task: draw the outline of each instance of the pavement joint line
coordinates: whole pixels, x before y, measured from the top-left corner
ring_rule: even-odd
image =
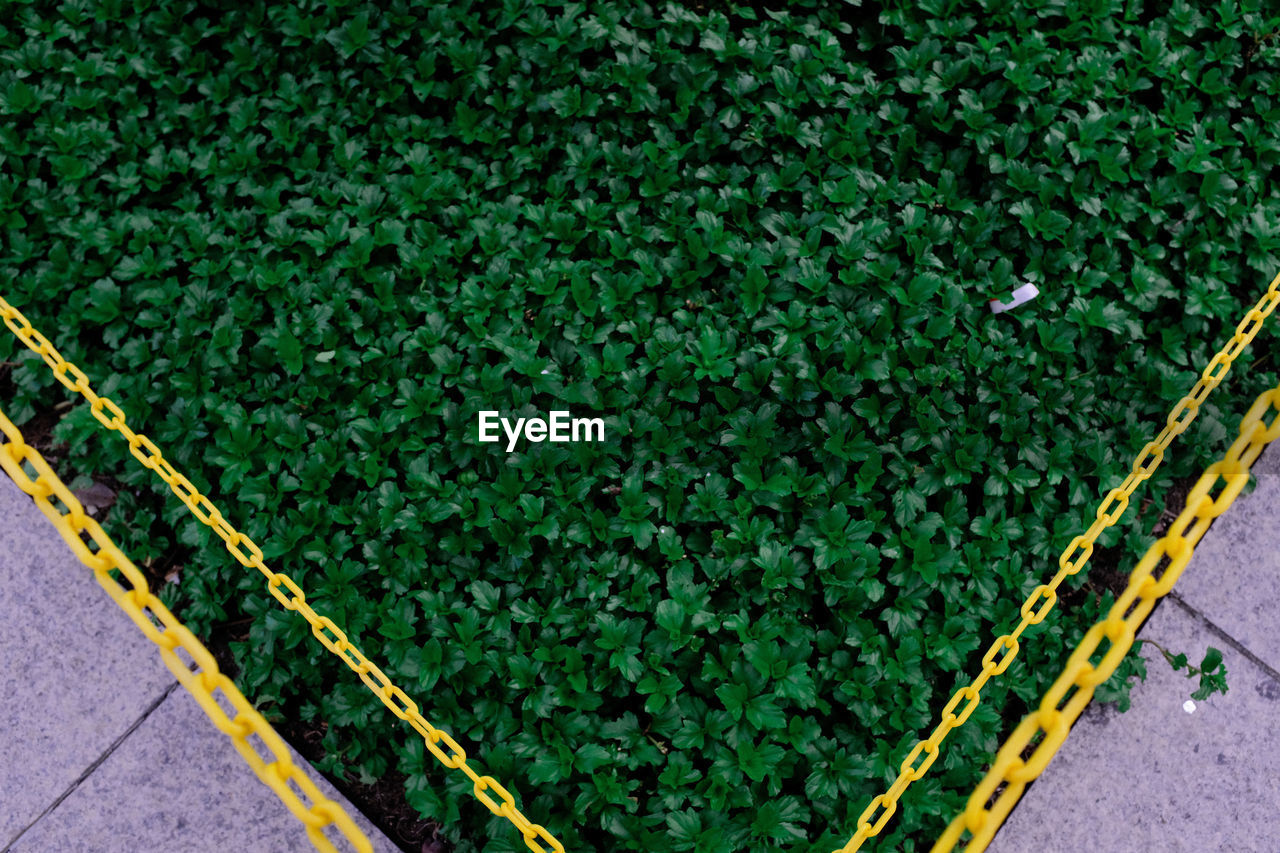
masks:
[[[1211,632],[1215,634],[1252,663],[1257,666],[1273,679],[1280,683],[1280,672],[1260,658],[1196,608],[1185,601],[1174,589],[1168,593],[1168,597],[1190,615],[1199,621]]]
[[[115,752],[168,697],[181,685],[175,680],[163,692],[117,739],[108,746],[100,756],[96,759],[39,815],[8,841],[0,853],[8,853],[21,837],[52,812],[78,788],[111,754]]]

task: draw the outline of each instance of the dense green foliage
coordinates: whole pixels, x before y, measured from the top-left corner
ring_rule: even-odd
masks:
[[[1279,22],[1243,3],[1042,2],[792,3],[769,5],[490,2],[281,4],[227,14],[191,2],[69,2],[9,8],[0,31],[0,292],[20,307],[290,574],[523,804],[573,851],[834,849],[996,634],[1015,622],[1020,598],[1053,573],[1057,556],[1276,271]],[[410,773],[407,797],[465,850],[523,850],[517,832],[476,803],[462,774],[448,772],[289,614],[78,404],[58,427],[73,469],[126,482],[108,529],[139,562],[179,543],[194,547],[174,608],[200,631],[250,615],[249,640],[235,646],[243,689],[268,712],[327,721],[325,769]],[[1108,602],[1091,594],[1056,610],[910,794],[876,849],[924,848],[975,782],[995,744],[1052,678],[1070,645]],[[1248,401],[1276,380],[1266,331],[1140,494],[1155,496],[1220,453]],[[607,418],[605,444],[478,444],[477,411],[529,416],[558,407]],[[66,396],[38,359],[3,339],[17,398],[2,402],[19,423]],[[1135,507],[1103,542],[1137,556],[1157,519]],[[1042,296],[1004,316],[987,309],[1028,277]]]

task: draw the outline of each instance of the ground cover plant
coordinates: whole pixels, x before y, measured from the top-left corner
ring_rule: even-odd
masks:
[[[289,574],[538,820],[574,851],[835,849],[958,684],[1054,562],[1277,270],[1277,20],[1254,3],[658,3],[301,3],[228,11],[190,2],[78,2],[11,4],[0,32],[0,288]],[[77,403],[54,429],[70,470],[120,483],[108,530],[139,563],[181,553],[180,583],[165,590],[176,612],[205,637],[236,625],[237,683],[273,719],[315,726],[326,772],[370,780],[405,773],[404,797],[461,851],[523,850],[517,832],[490,814],[289,614]],[[980,775],[991,751],[1057,673],[1067,651],[1110,602],[1107,582],[1087,570],[918,783],[874,849],[925,850]],[[1146,549],[1164,491],[1217,458],[1250,400],[1277,379],[1266,331],[1182,437],[1122,523],[1102,538],[1123,570]],[[505,448],[476,442],[478,410],[533,417],[558,407],[606,418],[606,442]],[[7,408],[20,425],[66,395],[37,358],[2,339]],[[1042,294],[999,317],[986,306],[1030,278]],[[1121,677],[1099,695],[1124,697]]]

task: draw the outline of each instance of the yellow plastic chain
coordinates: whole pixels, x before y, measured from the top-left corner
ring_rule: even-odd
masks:
[[[939,755],[939,747],[953,729],[963,725],[980,702],[980,690],[992,676],[1004,673],[1019,651],[1018,639],[1029,626],[1042,622],[1057,601],[1057,589],[1066,578],[1079,572],[1091,557],[1098,536],[1122,518],[1134,489],[1157,469],[1169,444],[1196,418],[1200,406],[1216,386],[1225,378],[1233,361],[1246,349],[1280,301],[1280,274],[1276,275],[1258,304],[1246,314],[1227,345],[1214,356],[1189,394],[1175,405],[1158,437],[1147,444],[1134,461],[1131,472],[1120,486],[1111,490],[1097,509],[1095,521],[1084,534],[1075,537],[1059,558],[1059,570],[1048,584],[1039,585],[1021,605],[1021,620],[1013,631],[997,638],[982,658],[982,672],[967,685],[956,692],[942,710],[940,722],[928,738],[917,743],[900,765],[899,775],[887,791],[872,800],[859,817],[855,835],[837,853],[855,853],[868,838],[879,834],[896,810],[899,799],[911,783],[923,777]],[[966,704],[956,715],[961,702]],[[923,752],[924,758],[916,765]]]
[[[1126,588],[1103,619],[1091,627],[1070,657],[1059,676],[1043,697],[1038,710],[1027,715],[1002,746],[989,772],[973,791],[963,812],[951,822],[932,849],[932,853],[947,853],[955,849],[966,829],[972,836],[963,849],[968,853],[982,853],[1029,782],[1038,777],[1067,737],[1069,730],[1094,694],[1096,686],[1108,680],[1132,645],[1137,631],[1158,600],[1171,590],[1210,524],[1230,507],[1250,478],[1250,468],[1269,443],[1280,437],[1280,416],[1267,425],[1261,419],[1270,410],[1280,411],[1280,385],[1260,395],[1241,421],[1240,434],[1221,460],[1209,465],[1190,492],[1183,510],[1163,537],[1154,543],[1134,568]],[[1090,662],[1104,638],[1110,642],[1099,664]],[[1027,760],[1020,757],[1040,732],[1044,735]],[[1220,477],[1227,483],[1216,499],[1209,496]],[[1000,784],[1007,784],[989,808],[986,804]],[[1167,558],[1168,564],[1157,578],[1152,573]],[[1076,691],[1062,704],[1073,687]]]
[[[143,466],[157,473],[198,520],[215,531],[224,541],[228,550],[244,567],[257,569],[267,580],[268,592],[287,610],[299,612],[310,625],[314,636],[332,653],[339,657],[396,716],[405,721],[422,736],[426,747],[446,768],[461,770],[472,781],[474,796],[494,814],[510,821],[520,831],[527,847],[534,853],[548,853],[538,840],[546,841],[556,853],[565,853],[565,847],[542,826],[531,823],[517,808],[513,796],[491,776],[479,776],[468,763],[466,753],[448,733],[431,725],[420,713],[417,705],[353,644],[330,618],[316,613],[307,602],[304,591],[287,575],[272,570],[264,563],[261,548],[227,522],[219,510],[187,478],[175,470],[149,438],[128,428],[125,414],[112,400],[95,394],[84,372],[60,355],[51,343],[12,305],[0,297],[0,319],[24,345],[41,356],[59,382],[89,401],[91,415],[109,430],[119,432],[127,441],[131,453]],[[495,793],[503,802],[498,804],[487,792]],[[443,742],[450,752],[446,753],[437,745]]]
[[[83,564],[91,568],[98,583],[157,647],[163,660],[182,686],[190,693],[218,729],[231,738],[232,743],[257,776],[274,791],[290,812],[304,824],[308,838],[322,853],[338,853],[322,830],[331,825],[337,828],[358,852],[371,853],[372,845],[340,805],[324,797],[309,777],[293,762],[287,745],[219,667],[210,652],[149,589],[145,577],[108,537],[96,520],[86,515],[82,505],[34,448],[26,444],[20,431],[0,409],[0,430],[9,441],[0,445],[0,466],[26,494],[31,496]],[[249,739],[256,736],[275,760],[268,764]],[[230,718],[215,697],[220,690],[237,713]],[[118,569],[133,587],[126,591],[109,573]],[[199,667],[194,671],[177,655],[179,648]],[[82,536],[86,531],[99,551],[91,552]],[[49,498],[54,495],[69,511],[62,514]],[[24,471],[23,462],[29,463],[38,475],[34,480]],[[295,785],[307,800],[301,798],[291,785]]]

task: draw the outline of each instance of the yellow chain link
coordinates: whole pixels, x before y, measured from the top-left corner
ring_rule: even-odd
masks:
[[[565,853],[565,847],[542,826],[531,823],[518,809],[512,795],[492,777],[479,775],[468,765],[466,751],[445,731],[435,728],[421,715],[416,704],[358,649],[329,617],[316,613],[307,602],[304,591],[287,575],[272,570],[263,562],[263,552],[251,539],[234,528],[208,498],[167,462],[151,440],[127,427],[125,414],[114,402],[93,392],[86,374],[62,357],[47,339],[15,308],[0,296],[0,316],[11,332],[28,348],[42,357],[60,383],[89,401],[91,415],[109,430],[122,433],[134,457],[145,467],[157,473],[198,520],[215,531],[241,566],[258,570],[267,581],[268,592],[287,610],[298,612],[309,623],[317,640],[346,664],[394,715],[405,721],[423,738],[425,746],[445,768],[459,769],[473,781],[473,795],[495,815],[508,819],[520,832],[527,847],[534,853],[548,853],[538,840],[545,841],[555,853]],[[494,792],[503,802],[497,804],[486,792]],[[438,746],[444,743],[447,753]]]
[[[303,823],[308,837],[317,849],[326,853],[338,853],[322,830],[333,825],[359,853],[372,853],[370,842],[339,804],[324,797],[309,777],[293,762],[287,745],[219,667],[209,651],[150,590],[145,577],[117,547],[35,449],[26,444],[20,431],[0,408],[0,430],[9,441],[0,445],[0,467],[28,494],[108,594],[158,648],[162,660],[218,729],[230,737],[234,746],[256,774],[276,794],[294,816]],[[215,697],[220,690],[236,714],[231,718]],[[250,740],[256,737],[274,760],[269,764]],[[132,587],[126,591],[109,572],[118,570]],[[199,669],[193,670],[177,653],[182,650]],[[87,534],[98,547],[97,552],[90,550],[82,535]],[[33,480],[22,466],[25,462],[38,474]],[[50,498],[55,497],[68,511],[62,514]]]
[[[972,835],[963,849],[968,853],[982,853],[1028,784],[1040,775],[1067,737],[1069,730],[1094,694],[1095,687],[1109,679],[1134,641],[1136,632],[1159,599],[1171,590],[1210,524],[1231,506],[1249,480],[1251,467],[1268,444],[1280,436],[1280,415],[1268,425],[1261,420],[1270,409],[1280,413],[1280,385],[1260,395],[1241,421],[1240,434],[1221,460],[1209,465],[1187,496],[1185,507],[1162,539],[1155,542],[1133,569],[1126,588],[1103,619],[1091,627],[1067,661],[1059,676],[1043,697],[1038,710],[1027,715],[1001,747],[989,772],[973,791],[963,812],[952,821],[932,848],[932,853],[947,853],[955,849],[966,829]],[[1110,643],[1098,663],[1091,662],[1104,638]],[[1210,494],[1220,477],[1227,483],[1215,500]],[[1043,736],[1027,759],[1021,757],[1041,732]],[[1001,784],[1005,785],[989,808],[986,804]],[[1152,572],[1165,560],[1169,561],[1157,578]]]
[[[1157,469],[1169,444],[1196,418],[1200,405],[1226,376],[1233,361],[1242,353],[1280,302],[1280,274],[1276,275],[1258,304],[1245,315],[1227,345],[1212,358],[1190,393],[1175,405],[1159,435],[1142,449],[1123,483],[1109,492],[1097,510],[1095,520],[1085,533],[1074,538],[1059,558],[1059,570],[1049,583],[1036,587],[1020,608],[1022,619],[1013,631],[997,638],[983,657],[980,675],[954,694],[941,713],[941,720],[927,740],[918,742],[900,765],[898,777],[888,790],[872,799],[858,818],[856,833],[837,853],[855,853],[868,838],[878,835],[896,810],[900,796],[911,783],[923,777],[939,755],[938,748],[952,730],[965,722],[980,702],[980,690],[992,676],[1005,672],[1019,650],[1018,639],[1029,626],[1042,622],[1057,601],[1057,589],[1066,578],[1079,572],[1092,556],[1094,544],[1103,531],[1117,523],[1124,514],[1133,491]],[[966,704],[957,717],[955,712],[962,701]],[[923,752],[924,758],[918,765],[914,764]]]

